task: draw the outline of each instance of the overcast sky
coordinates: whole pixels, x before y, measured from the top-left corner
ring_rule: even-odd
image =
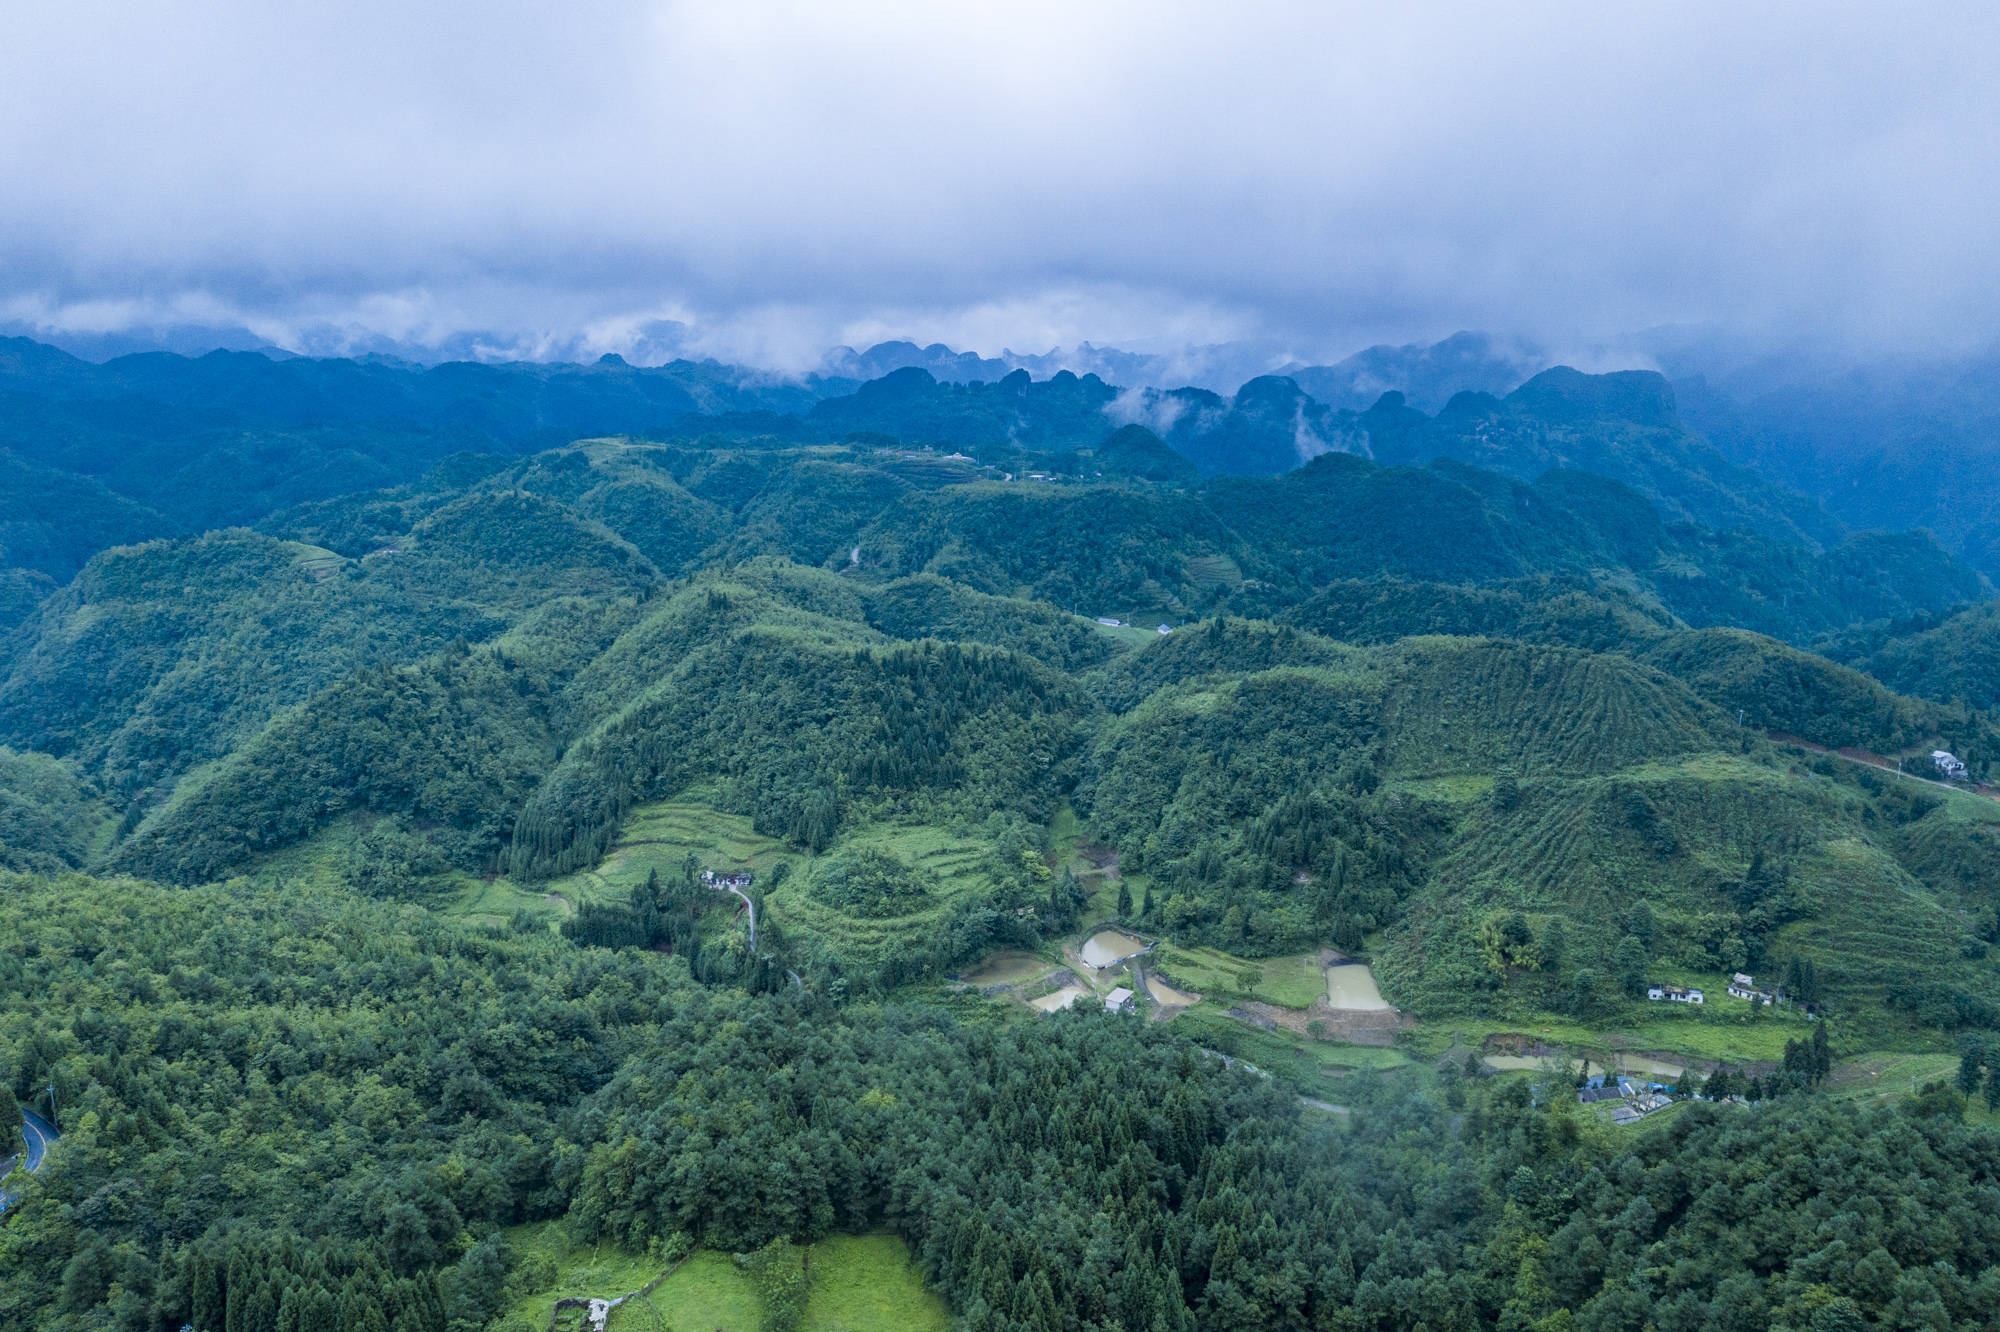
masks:
[[[1674,322],[1922,351],[2000,334],[1999,4],[1221,4],[555,3],[0,1],[0,319],[81,331],[176,323],[241,324],[281,344],[325,350],[378,338],[433,344],[476,330],[519,350],[622,349],[650,320],[682,320],[699,349],[797,366],[830,344],[905,335],[993,352],[1092,341],[1153,348],[1239,338],[1273,338],[1309,359],[1471,327],[1562,342]]]

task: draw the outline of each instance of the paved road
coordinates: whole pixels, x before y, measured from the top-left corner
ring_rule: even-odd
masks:
[[[717,887],[716,891],[726,891],[734,894],[741,900],[749,919],[749,940],[750,950],[754,958],[756,948],[756,921],[754,904],[748,896],[739,890],[732,887]]]
[[[54,1126],[40,1116],[24,1108],[22,1112],[23,1120],[23,1134],[26,1146],[25,1169],[30,1173],[40,1170],[46,1162],[48,1148],[58,1142],[60,1136]],[[0,1178],[9,1173],[20,1160],[18,1155],[0,1163]],[[13,1199],[11,1194],[0,1190],[0,1212],[4,1212]]]

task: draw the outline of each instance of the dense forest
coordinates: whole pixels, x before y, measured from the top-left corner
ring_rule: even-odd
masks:
[[[1090,375],[757,384],[714,365],[521,369],[142,357],[93,366],[15,341],[0,348],[10,402],[0,481],[0,1129],[25,1105],[62,1131],[43,1169],[11,1175],[0,1232],[0,1323],[57,1330],[523,1332],[513,1309],[549,1277],[508,1237],[537,1222],[665,1265],[695,1249],[770,1255],[838,1233],[894,1232],[968,1329],[1987,1327],[2000,1300],[2000,1040],[2000,742],[1992,585],[1924,532],[1850,532],[1810,499],[1727,460],[1684,423],[1659,376],[1548,371],[1508,393],[1327,407],[1290,380],[1128,395]],[[1366,959],[1399,1021],[1391,1062],[1341,1083],[1337,1113],[1289,1067],[1244,1067],[1262,971],[1325,951]],[[1706,1061],[1712,1095],[1643,1133],[1586,1114],[1566,1069],[1495,1071],[1476,1044],[1486,1032],[1603,1032],[1645,1023],[1768,1052]],[[1185,958],[1244,959],[1196,1021],[995,1004],[968,977],[995,955],[1049,956],[1109,920]],[[1866,1102],[1829,1093],[1830,1062],[1881,1049],[1953,1057],[1959,1077]],[[1649,982],[1783,977],[1787,1012],[1647,1005]]]
[[[12,1326],[477,1329],[502,1306],[513,1270],[500,1225],[562,1214],[584,1235],[638,1247],[679,1241],[748,1251],[772,1239],[893,1225],[970,1328],[1396,1328],[1463,1326],[1979,1327],[2000,1298],[2000,1135],[1960,1124],[1950,1091],[1893,1112],[1861,1112],[1792,1093],[1745,1114],[1702,1108],[1664,1135],[1622,1145],[1580,1120],[1569,1100],[1533,1104],[1525,1083],[1454,1079],[1436,1096],[1405,1082],[1356,1088],[1351,1129],[1312,1120],[1288,1094],[1157,1027],[1088,1015],[1008,1028],[917,1005],[846,1004],[698,985],[675,955],[572,945],[543,931],[474,931],[343,895],[161,888],[72,878],[9,881],[0,904],[17,947],[5,954],[11,1053],[67,1107],[62,1159],[0,1236],[0,1310]],[[68,1014],[59,1028],[42,1025],[52,999]]]

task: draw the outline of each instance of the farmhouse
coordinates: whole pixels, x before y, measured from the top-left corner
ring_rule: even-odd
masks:
[[[1157,633],[1161,635],[1170,635],[1173,631],[1169,625],[1163,623],[1157,626]]]
[[[1940,749],[1932,751],[1931,759],[1940,776],[1948,780],[1965,780],[1968,776],[1968,769],[1964,762],[1949,752]]]
[[[1648,991],[1648,999],[1657,1001],[1662,1000],[1700,1005],[1704,1003],[1703,993],[1700,989],[1667,984],[1650,985]]]
[[[1735,973],[1732,977],[1727,991],[1730,996],[1766,1004],[1785,1001],[1782,992],[1775,993],[1756,989],[1752,975],[1744,973]]]
[[[1114,617],[1099,616],[1095,618],[1098,624],[1113,627],[1119,627],[1120,621]]]
[[[1120,987],[1112,990],[1103,1001],[1106,1012],[1120,1013],[1131,1011],[1134,1006],[1134,992],[1128,988]]]
[[[1616,1086],[1588,1087],[1579,1092],[1579,1101],[1584,1104],[1588,1104],[1621,1099],[1623,1094]]]

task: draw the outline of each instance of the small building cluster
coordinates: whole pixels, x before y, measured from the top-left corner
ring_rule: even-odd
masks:
[[[1651,984],[1648,989],[1648,999],[1655,1001],[1668,1001],[1701,1005],[1705,1003],[1703,993],[1699,988],[1685,987],[1668,984]]]
[[[702,881],[705,886],[718,890],[733,889],[746,889],[751,886],[754,880],[754,873],[746,870],[727,873],[718,873],[712,870],[703,870]]]
[[[1969,776],[1967,765],[1950,752],[1941,749],[1932,751],[1931,759],[1940,776],[1947,780],[1966,780]]]
[[[1585,1106],[1609,1102],[1619,1102],[1611,1111],[1611,1119],[1616,1125],[1633,1123],[1672,1104],[1674,1098],[1667,1094],[1667,1087],[1660,1083],[1618,1075],[1591,1077],[1578,1092],[1578,1100]]]
[[[1673,1103],[1673,1098],[1658,1090],[1649,1090],[1632,1095],[1624,1104],[1614,1109],[1611,1116],[1614,1124],[1626,1124],[1633,1123]]]

